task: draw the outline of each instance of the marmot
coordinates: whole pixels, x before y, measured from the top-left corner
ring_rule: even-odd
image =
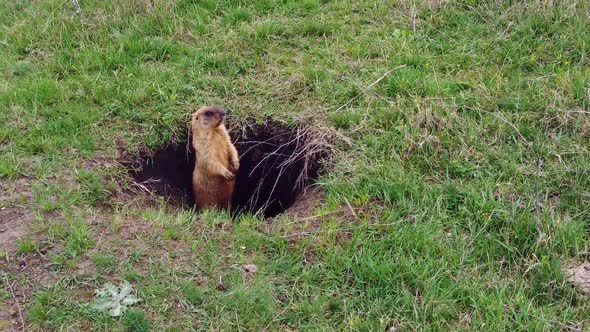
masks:
[[[238,153],[231,141],[223,122],[226,114],[225,110],[212,106],[205,106],[193,113],[191,126],[192,132],[192,145],[195,151],[196,159],[192,179],[192,184],[197,208],[202,209],[213,207],[230,210],[231,202],[235,183],[234,177],[239,165]]]

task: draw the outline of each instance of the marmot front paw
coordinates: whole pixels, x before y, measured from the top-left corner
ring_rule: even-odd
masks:
[[[237,171],[239,167],[239,160],[236,158],[230,162],[230,170],[235,174]]]
[[[224,178],[229,181],[234,180],[235,176],[234,175],[231,171],[227,170],[226,170],[223,175]]]

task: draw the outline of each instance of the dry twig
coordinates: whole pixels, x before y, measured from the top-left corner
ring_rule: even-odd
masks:
[[[539,181],[541,164],[541,160],[538,154],[536,160],[536,165],[535,188],[535,196],[536,196],[535,200],[536,222],[536,229],[538,233],[538,242],[542,241],[545,238],[542,226],[540,215],[540,208],[539,185]]]
[[[410,17],[413,33],[414,37],[416,36],[417,26],[417,21],[416,23],[417,17],[417,10],[415,5],[412,5],[411,9],[410,10]]]
[[[20,325],[18,328],[19,330],[24,331],[25,323],[20,305],[15,293],[14,288],[14,283],[10,284],[10,283],[7,276],[5,274],[4,276],[5,282],[9,290],[17,308],[17,310],[19,317],[19,321]]]

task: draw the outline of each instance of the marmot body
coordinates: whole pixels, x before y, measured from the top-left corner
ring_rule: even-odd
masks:
[[[192,183],[196,204],[199,209],[214,207],[230,210],[235,183],[234,176],[239,166],[238,153],[231,141],[223,122],[226,114],[222,109],[212,106],[205,106],[193,113],[191,126],[192,132],[192,143],[196,156],[195,166],[192,178]]]

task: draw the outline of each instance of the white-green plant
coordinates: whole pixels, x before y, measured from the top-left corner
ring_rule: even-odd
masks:
[[[132,293],[133,289],[130,283],[125,280],[119,288],[109,282],[102,288],[95,290],[95,296],[96,298],[92,306],[93,309],[103,312],[108,312],[108,314],[115,317],[119,316],[130,306],[143,300]]]

